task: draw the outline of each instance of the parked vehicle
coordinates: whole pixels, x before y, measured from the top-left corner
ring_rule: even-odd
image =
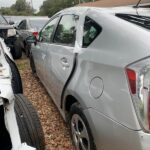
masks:
[[[66,9],[54,15],[41,31],[38,41],[32,37],[28,37],[27,41],[32,44],[30,59],[31,67],[32,71],[38,76],[51,96],[63,117],[70,125],[72,137],[76,150],[150,150],[150,73],[150,41],[150,23],[149,4],[141,5],[140,3],[136,8],[132,6],[113,8],[77,7]]]
[[[0,150],[36,150],[34,149],[40,150],[44,150],[44,137],[43,132],[37,113],[32,105],[22,94],[22,85],[20,75],[8,48],[5,44],[3,39],[0,39],[0,141],[1,139],[0,146]]]
[[[8,47],[10,47],[10,50],[12,55],[14,59],[18,59],[21,58],[22,54],[21,47],[19,41],[18,35],[16,33],[16,29],[14,29],[13,24],[12,26],[13,22],[10,22],[10,25],[7,21],[1,14],[0,16],[0,37],[3,38]]]
[[[30,50],[30,44],[27,44],[26,39],[28,36],[32,35],[36,37],[38,36],[39,32],[45,24],[49,19],[48,17],[35,17],[31,18],[27,18],[22,20],[19,24],[17,28],[17,31],[20,36],[20,41],[22,44],[21,43],[22,48],[25,52],[27,56],[29,56]]]

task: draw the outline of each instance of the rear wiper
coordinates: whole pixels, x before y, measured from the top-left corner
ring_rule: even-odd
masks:
[[[129,14],[116,14],[116,16],[130,22],[145,28],[150,30],[150,17],[142,16],[133,15]]]
[[[134,6],[132,7],[137,8],[150,8],[150,4],[145,5],[147,4],[140,5],[142,0],[139,0],[137,4]]]
[[[137,4],[135,4],[137,5],[133,7],[138,8],[139,8],[139,6],[142,0],[139,0]]]

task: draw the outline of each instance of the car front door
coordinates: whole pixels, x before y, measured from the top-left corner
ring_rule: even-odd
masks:
[[[32,47],[32,53],[34,60],[36,71],[38,76],[41,80],[44,83],[46,73],[44,72],[46,71],[45,68],[46,58],[48,45],[49,45],[51,37],[53,33],[55,28],[58,21],[58,18],[60,17],[55,17],[54,19],[50,20],[46,26],[41,30],[39,37],[39,41],[36,45]]]
[[[61,96],[64,86],[68,79],[70,75],[74,65],[74,58],[75,54],[73,52],[75,43],[76,35],[76,27],[79,17],[71,14],[71,15],[68,14],[66,15],[61,16],[60,20],[58,24],[52,41],[49,45],[47,49],[46,66],[46,83],[48,92],[49,92],[57,106],[59,107],[60,105]]]

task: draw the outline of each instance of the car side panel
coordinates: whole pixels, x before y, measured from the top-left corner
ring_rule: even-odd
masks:
[[[85,113],[86,117],[90,123],[90,127],[94,136],[94,140],[98,150],[100,149],[101,150],[149,150],[150,138],[150,134],[144,133],[143,131],[139,131],[131,130],[128,128],[114,121],[110,118],[101,113],[100,113],[93,109],[86,109],[88,110],[84,110],[84,115]]]
[[[55,44],[49,44],[48,48],[47,48],[46,65],[45,63],[46,73],[45,84],[47,87],[48,91],[52,97],[58,107],[60,107],[61,99],[61,95],[65,84],[72,70],[74,64],[73,63],[74,54],[73,53],[73,47],[64,46]],[[66,59],[67,62],[65,62],[69,64],[68,65],[67,67],[66,64],[63,64],[63,59]]]
[[[40,79],[44,81],[45,79],[45,67],[46,55],[47,43],[42,43],[38,42],[36,45],[32,44],[32,48],[31,49],[34,60],[36,71],[37,74]]]

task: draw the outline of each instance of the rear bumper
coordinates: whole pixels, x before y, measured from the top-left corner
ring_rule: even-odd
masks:
[[[116,122],[115,122],[109,118],[93,109],[88,109],[84,111],[85,114],[90,126],[97,149],[112,150],[149,150],[150,148],[150,134],[146,133],[141,130],[137,131],[132,130]]]

